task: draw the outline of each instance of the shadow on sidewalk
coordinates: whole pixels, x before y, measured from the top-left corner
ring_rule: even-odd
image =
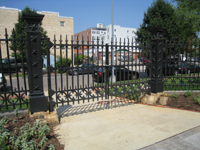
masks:
[[[62,118],[70,116],[82,114],[87,113],[98,111],[99,111],[107,109],[111,109],[119,107],[123,107],[125,106],[132,105],[135,103],[131,103],[119,101],[101,101],[97,102],[88,104],[81,104],[77,106],[78,105],[74,106],[76,105],[70,105],[58,106],[57,111],[58,117],[60,122],[61,118]]]

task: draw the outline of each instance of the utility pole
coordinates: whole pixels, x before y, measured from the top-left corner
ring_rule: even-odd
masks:
[[[112,14],[111,12],[112,16],[111,19],[112,17],[112,31],[111,46],[111,59],[112,71],[112,75],[111,80],[112,78],[112,83],[115,83],[116,81],[116,76],[114,74],[114,50],[113,46],[114,42],[114,26],[113,11],[113,0],[111,0],[111,8]]]

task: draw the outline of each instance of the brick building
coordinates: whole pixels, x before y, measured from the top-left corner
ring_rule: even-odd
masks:
[[[57,44],[59,42],[60,38],[61,36],[64,44],[65,43],[66,35],[67,35],[69,43],[71,42],[71,38],[73,35],[73,18],[71,17],[65,17],[59,16],[59,13],[57,12],[50,12],[43,11],[37,13],[45,15],[42,22],[42,26],[47,33],[48,37],[50,38],[51,42],[54,42],[54,36],[55,34]],[[3,39],[5,38],[5,29],[6,27],[8,32],[8,36],[9,38],[11,34],[15,24],[16,22],[17,24],[18,14],[21,10],[12,8],[0,7],[0,38]],[[2,54],[2,58],[3,58],[7,57],[7,53],[5,49],[5,44],[3,43],[1,43]],[[60,47],[57,47],[56,50],[56,56],[59,56],[60,54]],[[66,52],[66,48],[65,47],[61,48],[63,49],[62,53],[65,57]],[[70,52],[71,54],[71,49],[69,46],[67,50],[69,54]],[[54,53],[54,51],[52,48],[50,52],[53,56]],[[10,55],[11,53],[13,51],[10,51]]]

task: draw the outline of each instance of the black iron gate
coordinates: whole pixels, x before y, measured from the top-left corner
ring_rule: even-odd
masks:
[[[148,78],[140,79],[140,72],[145,72],[145,64],[141,63],[139,59],[133,58],[139,54],[145,56],[145,50],[149,52],[149,49],[141,50],[139,46],[135,46],[133,42],[130,45],[124,42],[123,45],[109,45],[102,42],[97,41],[96,43],[88,41],[84,43],[84,39],[81,39],[81,44],[79,44],[79,40],[75,41],[71,38],[70,43],[67,38],[64,44],[61,36],[58,44],[55,36],[54,38],[54,43],[52,43],[52,49],[49,49],[47,55],[48,55],[47,59],[48,77],[48,82],[49,100],[55,100],[56,105],[72,104],[77,103],[88,101],[97,101],[105,99],[107,100],[116,97],[131,98],[136,100],[140,97],[141,93],[148,91],[150,92],[150,87],[148,83]],[[112,65],[112,55],[110,50],[114,50],[115,52],[120,49],[128,49],[127,53],[121,51],[115,54],[118,56],[125,55],[129,56],[126,61],[120,57],[116,57]],[[50,66],[50,51],[53,52],[54,60],[54,66]],[[99,57],[101,53],[105,51],[106,57]],[[114,77],[112,77],[112,69],[114,72]],[[116,80],[115,82],[112,81],[115,76]],[[134,52],[138,54],[133,56]],[[49,40],[48,43],[51,43]]]

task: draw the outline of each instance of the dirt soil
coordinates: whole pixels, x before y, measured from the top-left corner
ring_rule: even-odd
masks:
[[[34,122],[36,122],[36,118],[37,119],[39,118],[29,117],[29,115],[23,115],[16,118],[17,117],[9,117],[8,119],[10,120],[8,124],[6,126],[7,130],[8,128],[10,132],[10,134],[14,133],[14,128],[17,127],[17,132],[18,133],[15,133],[20,135],[20,131],[19,129],[27,123],[29,123],[31,126],[32,127]],[[49,144],[53,144],[56,150],[64,150],[64,145],[61,145],[58,140],[57,137],[57,136],[54,132],[53,128],[57,125],[59,124],[57,123],[50,123],[49,125],[47,122],[47,126],[48,124],[50,128],[50,130],[46,137],[48,138],[48,140],[45,147],[44,146],[44,150],[48,150],[49,148],[48,149]],[[17,120],[14,125],[13,120],[14,119],[15,119]],[[35,140],[37,143],[37,139],[32,139]],[[12,147],[11,148],[12,150]]]
[[[200,112],[200,105],[196,102],[194,101],[194,97],[198,97],[196,96],[200,95],[200,93],[193,93],[192,96],[188,97],[185,97],[184,94],[177,95],[177,98],[172,98],[172,96],[169,96],[169,99],[166,106],[176,108],[189,110],[198,111]]]

